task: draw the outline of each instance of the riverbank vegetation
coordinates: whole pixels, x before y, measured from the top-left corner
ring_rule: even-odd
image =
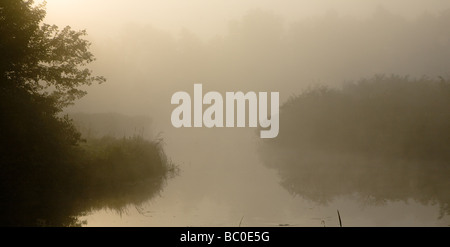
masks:
[[[261,148],[261,155],[267,165],[278,170],[284,187],[292,193],[320,203],[327,203],[340,196],[356,196],[366,203],[385,203],[389,201],[407,201],[411,199],[427,204],[439,204],[442,214],[450,214],[450,198],[448,194],[450,170],[450,82],[442,78],[410,78],[396,75],[386,76],[381,75],[347,84],[340,88],[318,87],[311,88],[292,98],[280,108],[280,135],[272,140],[265,140]]]

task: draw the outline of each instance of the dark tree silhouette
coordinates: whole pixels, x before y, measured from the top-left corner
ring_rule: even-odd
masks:
[[[86,35],[86,31],[74,31],[68,26],[61,30],[56,25],[41,24],[46,12],[42,5],[35,6],[33,1],[16,1],[8,0],[2,2],[0,9],[0,54],[2,58],[0,62],[0,69],[2,81],[2,86],[8,86],[25,90],[31,94],[38,95],[53,99],[58,107],[63,107],[87,93],[77,88],[83,85],[89,85],[93,82],[103,82],[106,78],[91,75],[91,71],[84,66],[95,60],[89,49],[90,43],[82,37]]]
[[[77,87],[95,82],[103,82],[105,78],[91,76],[91,71],[84,67],[95,59],[89,51],[89,42],[83,39],[85,31],[74,31],[67,27],[60,31],[58,27],[41,23],[46,13],[43,5],[37,5],[32,1],[23,1],[7,0],[0,3],[0,79],[0,165],[1,173],[0,194],[1,198],[0,206],[1,224],[8,225],[34,224],[38,218],[48,218],[45,213],[50,194],[56,197],[64,190],[64,181],[70,174],[71,151],[80,139],[80,134],[76,131],[68,117],[62,117],[58,115],[64,107],[86,93]]]
[[[84,39],[85,31],[74,31],[69,26],[61,30],[56,26],[41,23],[46,13],[43,5],[35,5],[33,1],[5,0],[0,2],[0,225],[28,226],[39,225],[68,226],[81,225],[77,217],[87,211],[105,206],[119,210],[130,203],[141,203],[161,189],[163,179],[169,169],[168,164],[158,142],[150,142],[138,137],[120,140],[112,138],[93,141],[80,146],[80,135],[69,118],[61,115],[62,109],[87,93],[80,86],[104,82],[104,77],[94,76],[86,66],[95,59],[89,48],[90,43]]]

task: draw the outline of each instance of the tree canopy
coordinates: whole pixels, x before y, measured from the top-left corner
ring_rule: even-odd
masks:
[[[85,66],[94,60],[94,56],[89,50],[90,43],[82,37],[86,35],[85,31],[74,31],[68,26],[61,30],[55,25],[41,24],[45,16],[44,4],[35,5],[33,1],[20,1],[8,0],[3,2],[0,11],[0,56],[5,59],[0,60],[0,69],[2,84],[10,83],[12,87],[24,89],[30,93],[53,98],[60,108],[71,103],[76,99],[82,97],[86,92],[78,88],[84,85],[89,85],[94,82],[102,82],[106,80],[101,76],[92,76],[91,71]]]

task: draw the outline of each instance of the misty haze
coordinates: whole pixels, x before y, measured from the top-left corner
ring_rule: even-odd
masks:
[[[344,226],[449,226],[450,220],[450,5],[448,1],[386,0],[304,1],[206,1],[157,1],[47,0],[45,7],[20,1],[8,1],[0,4],[1,99],[0,158],[2,173],[0,188],[0,225],[18,226],[340,226],[337,209]],[[249,105],[246,109],[246,125],[254,128],[217,128],[219,124],[198,128],[176,128],[171,120],[176,104],[171,103],[172,94],[183,91],[191,95],[192,127],[194,123],[194,84],[203,84],[203,94],[213,90],[223,96],[223,125],[226,126],[226,92],[279,92],[279,114],[270,117],[279,120],[277,136],[267,139],[260,138],[261,125],[250,125]],[[267,100],[267,114],[276,113]],[[43,23],[59,26],[58,30]]]

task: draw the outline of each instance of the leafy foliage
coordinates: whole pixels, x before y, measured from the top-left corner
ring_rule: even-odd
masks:
[[[139,204],[152,197],[161,189],[168,173],[175,170],[165,157],[159,142],[150,142],[138,137],[120,140],[112,138],[99,140],[90,140],[83,144],[79,133],[68,116],[60,117],[62,109],[86,93],[79,87],[106,80],[100,76],[92,76],[86,65],[95,60],[89,50],[89,42],[83,38],[85,31],[74,31],[69,27],[60,30],[54,25],[40,24],[45,15],[44,5],[34,5],[33,1],[4,0],[0,4],[0,210],[0,225],[13,226],[33,226],[37,225],[66,226],[78,226],[84,224],[78,220],[79,216],[93,209],[108,207],[119,210],[131,203]]]
[[[94,82],[104,82],[106,78],[91,75],[91,71],[85,66],[94,60],[94,56],[89,50],[90,43],[82,37],[86,35],[86,31],[74,31],[68,26],[60,30],[56,25],[40,24],[45,16],[44,5],[34,6],[33,1],[18,1],[8,0],[3,2],[0,11],[0,54],[4,59],[0,63],[0,73],[3,81],[7,81],[14,87],[22,88],[33,94],[38,94],[55,98],[60,108],[72,103],[76,99],[82,97],[86,92],[78,88],[83,85],[89,85]]]

